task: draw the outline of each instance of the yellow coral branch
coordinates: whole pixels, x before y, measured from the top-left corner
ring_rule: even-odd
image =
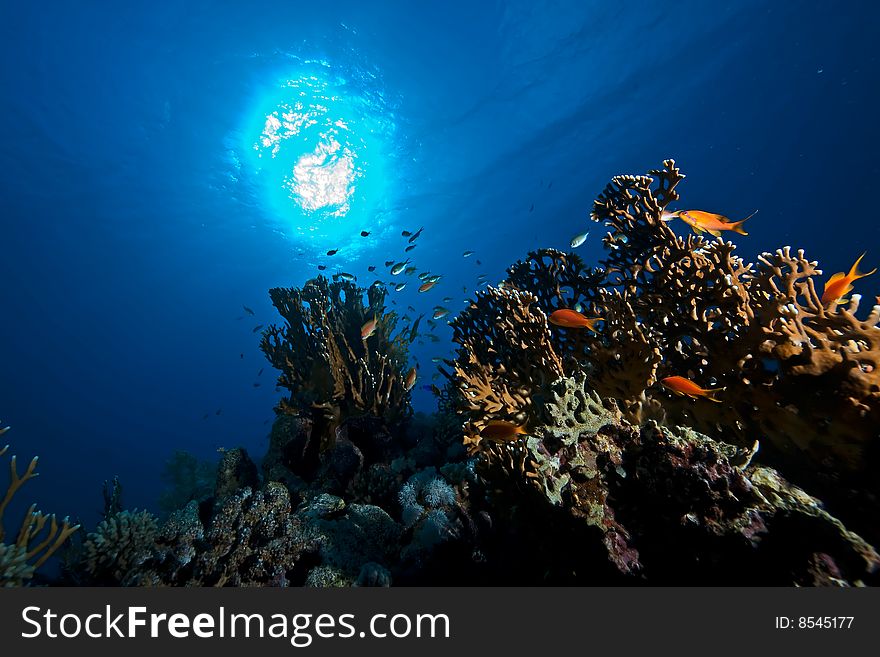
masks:
[[[13,455],[10,462],[10,483],[2,502],[0,502],[0,541],[2,541],[5,535],[3,527],[3,516],[6,509],[12,498],[22,485],[39,474],[35,470],[39,457],[34,457],[31,461],[23,476],[18,476],[16,461],[16,456]],[[7,451],[8,445],[0,452],[0,456]]]

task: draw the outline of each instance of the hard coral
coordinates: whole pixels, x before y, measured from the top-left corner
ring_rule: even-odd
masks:
[[[151,555],[157,531],[156,518],[146,511],[138,512],[120,511],[104,519],[86,539],[83,545],[82,565],[91,578],[91,582],[104,585],[117,585],[130,583],[128,579]]]
[[[201,518],[199,506],[193,500],[186,508],[172,514],[156,534],[149,557],[138,567],[128,572],[124,581],[149,586],[184,585],[189,586],[248,586],[269,584],[293,568],[303,550],[303,543],[298,537],[297,524],[292,515],[288,491],[280,483],[270,483],[261,491],[246,487],[229,494],[212,509],[205,509],[206,520]]]
[[[32,578],[36,570],[50,558],[79,527],[79,525],[71,525],[68,518],[64,518],[60,526],[54,514],[46,515],[36,509],[36,505],[31,505],[26,513],[15,540],[12,544],[4,544],[5,532],[3,524],[3,515],[12,499],[24,483],[37,476],[36,468],[39,457],[33,457],[23,475],[19,475],[16,463],[16,457],[12,456],[10,462],[10,482],[6,492],[0,503],[0,587],[23,586]],[[0,448],[0,456],[4,455],[8,449],[8,445]]]
[[[537,251],[511,268],[504,286],[509,299],[511,288],[532,301],[529,313],[548,313],[582,303],[585,313],[606,318],[600,333],[555,329],[530,341],[530,356],[545,362],[562,362],[565,374],[588,373],[591,387],[604,398],[614,398],[630,420],[663,419],[670,423],[684,423],[743,446],[760,439],[763,456],[846,507],[863,503],[842,494],[845,489],[880,493],[870,474],[878,466],[880,409],[880,306],[875,306],[864,320],[858,317],[859,295],[844,307],[824,307],[820,300],[817,263],[789,247],[762,254],[754,264],[737,257],[733,243],[693,235],[677,236],[662,215],[669,204],[680,199],[677,187],[684,177],[671,159],[645,176],[617,176],[594,203],[592,218],[610,228],[603,241],[608,253],[598,268],[587,269],[577,256],[550,250]],[[518,374],[527,386],[535,372],[522,354],[494,346],[493,330],[468,310],[459,318],[456,338],[466,349],[456,362],[458,385],[471,388],[482,378],[498,379],[497,370],[503,370],[507,388],[515,387]],[[722,405],[672,396],[657,383],[662,377],[684,376],[704,385],[724,388]],[[519,328],[507,321],[503,343],[508,346],[535,334],[535,325]],[[500,414],[522,411],[522,405],[507,398],[503,406],[477,415],[471,423]],[[487,335],[487,345],[475,350],[470,327]],[[498,387],[480,392],[483,399],[502,392]],[[500,352],[492,362],[483,356],[492,349]],[[467,395],[461,405],[469,409],[474,405]]]
[[[275,288],[269,291],[272,301],[286,322],[284,326],[270,326],[263,335],[261,347],[274,367],[282,371],[277,383],[291,392],[275,409],[281,414],[306,416],[313,421],[321,439],[315,442],[321,452],[334,444],[336,428],[349,417],[365,415],[383,418],[391,426],[399,424],[410,415],[409,394],[405,386],[405,370],[407,366],[407,341],[402,332],[392,338],[397,319],[396,312],[386,313],[384,305],[386,289],[377,283],[365,290],[346,280],[331,282],[320,276],[309,281],[301,288]],[[361,337],[362,326],[375,318],[377,322],[375,330],[366,340]]]
[[[552,347],[545,314],[538,305],[538,299],[532,293],[509,289],[490,288],[477,294],[470,306],[450,323],[453,330],[453,340],[460,345],[452,374],[446,373],[454,382],[461,409],[470,420],[465,427],[465,444],[473,453],[482,443],[481,432],[491,420],[501,420],[523,425],[531,418],[534,410],[532,397],[563,374],[562,361]]]
[[[835,511],[873,537],[880,537],[880,528],[865,519],[876,517],[877,482],[869,474],[877,469],[880,439],[880,308],[876,305],[864,320],[858,319],[858,295],[846,307],[824,307],[817,292],[818,265],[790,247],[761,255],[755,264],[742,261],[729,241],[674,234],[663,211],[679,198],[678,185],[684,178],[671,159],[648,176],[616,176],[594,204],[592,218],[610,229],[603,241],[608,255],[594,268],[587,268],[578,256],[549,249],[534,252],[511,268],[500,288],[483,291],[452,323],[459,349],[449,371],[449,403],[465,417],[464,440],[496,495],[521,494],[524,483],[552,504],[565,506],[565,496],[578,494],[572,464],[585,463],[578,473],[591,504],[570,503],[603,530],[616,562],[633,565],[639,560],[625,548],[628,533],[603,506],[609,485],[596,485],[593,461],[616,463],[624,444],[595,446],[604,433],[590,426],[591,441],[564,430],[548,414],[561,397],[572,399],[572,380],[592,396],[588,404],[602,411],[621,437],[663,436],[661,428],[645,435],[639,427],[657,419],[667,426],[686,425],[751,454],[760,440],[760,456],[837,504]],[[658,381],[673,374],[722,390],[722,403],[672,396]],[[598,332],[549,326],[546,318],[554,311],[579,305],[588,316],[605,318]],[[494,419],[526,426],[529,434],[498,442],[483,439],[481,431]],[[569,417],[567,427],[579,424]]]
[[[754,452],[715,440],[684,427],[663,427],[652,421],[639,428],[626,421],[614,406],[591,391],[584,375],[553,382],[543,411],[526,436],[482,452],[481,471],[493,494],[496,519],[511,531],[533,533],[538,556],[553,549],[553,563],[546,566],[548,581],[604,583],[622,578],[661,584],[756,583],[784,585],[821,582],[817,563],[836,573],[836,584],[876,583],[880,558],[873,548],[821,508],[820,502],[784,480],[775,470],[749,465]],[[516,504],[503,504],[498,496],[516,496]]]

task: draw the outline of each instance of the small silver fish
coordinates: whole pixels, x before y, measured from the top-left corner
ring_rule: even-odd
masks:
[[[395,286],[395,290],[399,292],[400,291],[401,291],[406,287],[406,283],[400,283]]]
[[[390,270],[391,275],[397,275],[401,273],[406,268],[409,263],[409,259],[408,261],[396,263]]]
[[[580,246],[585,242],[589,235],[589,231],[576,235],[571,239],[570,244],[571,248],[576,248]]]
[[[463,257],[467,258],[474,254],[474,251],[468,250],[463,252]]]
[[[425,281],[428,283],[435,283],[439,281],[442,277],[441,275],[434,275],[426,278]]]
[[[421,272],[418,276],[419,279],[423,281],[431,274],[428,272]]]
[[[417,268],[414,266],[410,266],[405,269],[404,272],[405,275],[411,275],[416,272]]]

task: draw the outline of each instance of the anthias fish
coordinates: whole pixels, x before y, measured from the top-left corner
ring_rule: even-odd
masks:
[[[404,385],[406,391],[408,391],[412,389],[417,379],[417,367],[412,367],[409,371],[406,377]]]
[[[436,281],[431,281],[429,280],[421,285],[418,290],[420,293],[429,291],[430,290],[436,285]]]
[[[716,237],[720,237],[722,231],[732,231],[742,235],[748,235],[742,227],[745,222],[756,214],[757,210],[744,219],[733,222],[724,215],[697,210],[680,210],[672,213],[662,212],[661,220],[668,221],[677,216],[690,226],[696,233],[707,232]]]
[[[560,309],[553,312],[549,318],[550,323],[565,328],[585,328],[595,333],[599,333],[595,327],[595,323],[604,319],[602,317],[588,318],[581,313],[571,309]]]
[[[435,321],[442,318],[449,314],[449,310],[443,307],[438,306],[434,308],[434,311],[432,316]]]
[[[870,275],[876,272],[876,268],[866,273],[859,273],[858,267],[865,254],[863,253],[855,262],[848,273],[839,272],[833,275],[825,285],[821,300],[822,304],[827,305],[834,303],[843,303],[846,301],[843,297],[853,290],[853,282],[859,279]]]
[[[687,396],[693,399],[704,398],[714,402],[721,403],[715,396],[718,392],[722,392],[725,388],[711,389],[704,389],[692,381],[684,377],[678,376],[672,376],[664,378],[660,381],[662,385],[675,393],[679,395]]]
[[[520,435],[524,435],[528,433],[526,427],[502,420],[492,420],[480,431],[480,437],[497,442],[504,442],[516,439]]]
[[[404,273],[406,275],[411,275],[416,272],[417,268],[418,267],[412,266],[405,268]]]
[[[374,334],[376,330],[378,322],[377,316],[375,314],[372,319],[363,324],[361,328],[361,336],[362,340],[366,340]]]

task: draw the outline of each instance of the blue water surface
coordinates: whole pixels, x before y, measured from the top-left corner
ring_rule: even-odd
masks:
[[[615,173],[643,173],[673,156],[688,176],[680,188],[687,205],[739,218],[761,209],[737,244],[746,258],[786,245],[805,248],[828,274],[848,268],[864,249],[866,269],[880,264],[875,192],[880,169],[880,72],[876,52],[880,2],[762,2],[366,2],[49,2],[0,4],[0,238],[0,332],[0,418],[14,428],[4,436],[22,458],[39,453],[41,476],[24,496],[48,511],[79,516],[91,527],[101,510],[100,482],[119,474],[127,506],[156,509],[163,463],[176,448],[214,459],[218,448],[240,446],[261,457],[278,395],[255,328],[278,320],[267,293],[269,287],[300,285],[321,266],[357,275],[361,284],[392,279],[383,262],[405,260],[444,277],[431,293],[419,294],[414,276],[402,292],[389,292],[400,310],[460,309],[483,273],[496,283],[509,265],[536,247],[567,248],[572,235],[593,230],[578,253],[591,263],[601,256],[601,230],[587,220],[592,201]],[[413,400],[418,410],[431,411],[432,357],[450,354],[449,329],[442,321],[439,342],[413,346],[422,376]],[[880,290],[880,276],[861,280],[859,291],[870,301]],[[425,228],[411,253],[400,231]]]

